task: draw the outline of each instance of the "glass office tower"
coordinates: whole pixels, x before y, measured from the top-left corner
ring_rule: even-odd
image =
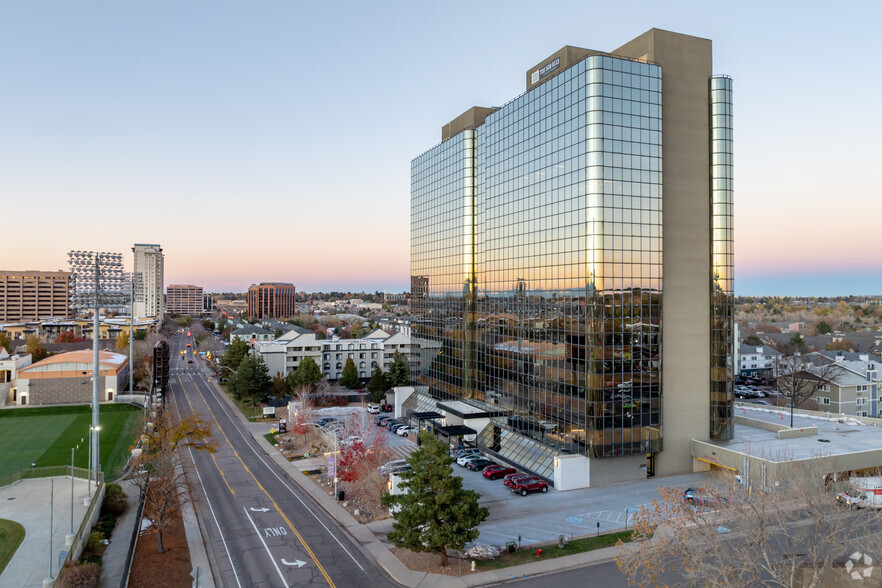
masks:
[[[467,113],[444,128],[444,142],[412,161],[412,239],[411,243],[413,335],[441,347],[412,378],[434,398],[463,400],[492,412],[492,422],[479,432],[477,443],[536,473],[550,477],[555,455],[572,452],[593,459],[655,455],[663,449],[663,201],[663,67],[643,57],[631,58],[568,47],[528,77],[528,91],[502,107]],[[707,371],[703,400],[712,416],[703,426],[717,437],[731,434],[732,271],[731,204],[731,111],[711,103],[714,128],[729,129],[710,136],[705,123],[704,148],[721,154],[721,167],[704,176],[704,210],[714,210],[697,230],[713,250],[713,272],[708,266],[703,288],[711,297],[709,309],[697,314],[714,345],[701,361],[722,369]],[[731,106],[731,79],[704,80],[702,91]]]

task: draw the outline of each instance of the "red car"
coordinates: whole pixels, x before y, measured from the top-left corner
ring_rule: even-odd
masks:
[[[528,492],[539,491],[545,494],[548,490],[548,483],[541,479],[533,476],[528,476],[528,477],[517,479],[509,486],[513,493],[519,493],[523,496],[526,496]]]
[[[504,477],[504,483],[507,487],[512,488],[514,483],[519,479],[531,477],[529,474],[517,473],[513,474],[509,474]]]
[[[381,405],[381,411],[384,412],[392,412],[394,407],[390,404],[386,403]]]
[[[498,465],[486,466],[482,471],[482,475],[486,478],[493,480],[511,474],[516,474],[517,470],[508,466]]]

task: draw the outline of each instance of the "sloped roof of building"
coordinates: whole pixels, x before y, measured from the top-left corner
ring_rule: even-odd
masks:
[[[83,364],[88,364],[90,369],[93,361],[93,351],[75,351],[54,355],[22,369],[19,373],[23,374],[27,372],[44,371],[43,367],[54,364],[68,363]],[[129,361],[127,355],[106,351],[99,351],[99,365],[101,369],[116,369],[124,365]]]
[[[256,325],[248,325],[236,330],[232,331],[231,335],[260,335],[273,334],[273,332]]]
[[[740,346],[740,351],[741,355],[757,355],[755,354],[764,355],[781,355],[780,352],[769,346],[762,345],[758,346],[748,345],[742,343]]]

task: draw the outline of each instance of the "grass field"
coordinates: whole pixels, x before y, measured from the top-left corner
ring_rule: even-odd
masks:
[[[615,546],[619,540],[626,543],[633,540],[633,533],[629,531],[622,531],[602,535],[582,538],[568,542],[564,548],[560,548],[556,545],[542,546],[542,556],[536,557],[536,548],[519,550],[512,554],[504,553],[498,558],[493,560],[477,561],[476,567],[480,570],[499,569],[536,561],[540,558],[545,559],[555,558]]]
[[[33,460],[40,467],[70,464],[71,448],[80,445],[75,452],[75,466],[84,468],[88,467],[88,434],[91,421],[91,410],[89,406],[66,406],[62,407],[42,407],[0,410],[0,475],[7,475],[21,469],[30,468]],[[139,430],[142,409],[125,403],[100,406],[100,459],[104,473],[111,475],[126,462],[130,449]]]
[[[19,523],[4,519],[0,519],[0,572],[1,574],[23,540],[25,535],[25,530]]]

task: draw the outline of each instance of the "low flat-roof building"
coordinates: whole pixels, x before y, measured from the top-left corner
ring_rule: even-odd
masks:
[[[58,354],[19,370],[14,385],[16,390],[14,403],[18,405],[76,404],[91,403],[92,391],[93,356],[91,349]],[[111,402],[120,391],[125,389],[128,381],[129,362],[126,355],[101,350],[99,357],[99,388],[101,401]]]

